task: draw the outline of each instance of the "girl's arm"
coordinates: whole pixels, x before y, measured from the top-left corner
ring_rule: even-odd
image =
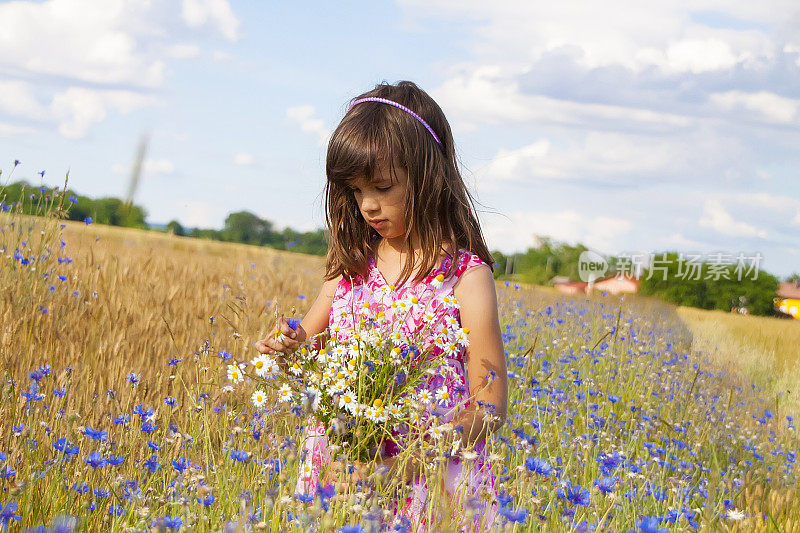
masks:
[[[462,446],[470,447],[500,428],[505,423],[507,412],[508,391],[506,362],[499,322],[496,291],[492,272],[488,265],[480,265],[467,270],[454,286],[454,294],[460,305],[461,326],[469,328],[467,355],[467,368],[470,393],[474,398],[470,405],[456,416],[452,422],[453,427],[463,426]],[[492,418],[484,422],[484,416]]]

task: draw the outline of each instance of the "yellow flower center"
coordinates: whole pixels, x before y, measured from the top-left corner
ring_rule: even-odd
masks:
[[[411,301],[413,305],[414,304],[417,304],[419,301],[417,297],[412,297]]]
[[[260,360],[255,363],[255,367],[258,369],[261,369],[264,365],[263,361],[260,361]]]
[[[470,328],[468,327],[464,327],[463,330],[465,334],[469,334],[470,332]]]
[[[440,283],[444,281],[444,276],[441,274],[440,274],[435,277],[436,281],[440,282]]]
[[[375,406],[373,407],[380,408],[382,405],[382,401],[379,397],[378,399],[375,399],[373,405]]]
[[[352,399],[349,395],[345,395],[343,398],[345,403],[347,404],[351,403]]]

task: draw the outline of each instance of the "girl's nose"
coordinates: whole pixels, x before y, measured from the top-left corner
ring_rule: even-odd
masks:
[[[363,211],[375,211],[379,209],[380,205],[376,198],[370,195],[364,194],[362,201],[362,205],[361,207]]]

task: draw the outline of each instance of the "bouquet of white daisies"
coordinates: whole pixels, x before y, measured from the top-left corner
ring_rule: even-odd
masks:
[[[445,358],[468,344],[468,328],[461,328],[457,320],[446,314],[439,317],[414,307],[420,305],[416,298],[392,303],[391,319],[382,311],[375,313],[368,302],[354,310],[353,330],[336,329],[319,334],[327,341],[318,348],[317,338],[311,339],[289,357],[288,371],[282,372],[276,360],[265,354],[254,357],[249,368],[229,364],[227,378],[236,383],[243,381],[246,372],[258,384],[252,395],[252,402],[259,407],[267,401],[266,387],[277,390],[279,402],[311,414],[328,429],[328,438],[338,444],[349,460],[369,461],[380,451],[383,443],[392,438],[392,430],[411,436],[424,434],[430,421],[428,415],[430,411],[453,407],[455,392],[439,379],[452,370]],[[413,309],[421,313],[424,325],[409,336],[402,325]],[[444,306],[458,306],[454,298],[445,296],[440,302]],[[437,387],[428,386],[433,381],[438,381]],[[290,322],[290,327],[295,328],[298,321]]]

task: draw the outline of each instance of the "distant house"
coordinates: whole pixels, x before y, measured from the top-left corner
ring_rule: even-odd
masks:
[[[561,292],[567,294],[571,294],[586,293],[588,283],[577,281],[567,281],[565,282],[555,283],[554,287]]]
[[[627,273],[623,273],[622,275],[610,277],[599,281],[595,281],[593,285],[593,290],[601,291],[605,291],[610,294],[629,293],[634,293],[638,292],[640,281],[639,279]]]
[[[780,282],[777,291],[777,297],[785,299],[800,299],[800,282],[792,282],[789,281],[785,282]]]
[[[775,309],[796,319],[800,319],[800,283],[796,282],[781,282],[776,293],[777,295],[774,301]]]
[[[590,294],[594,291],[605,291],[609,294],[630,293],[634,293],[638,292],[640,280],[628,274],[623,274],[619,276],[614,276],[601,280],[588,283],[579,281],[573,281],[565,276],[556,276],[550,280],[554,287],[561,292],[567,294],[574,294],[581,293]]]

